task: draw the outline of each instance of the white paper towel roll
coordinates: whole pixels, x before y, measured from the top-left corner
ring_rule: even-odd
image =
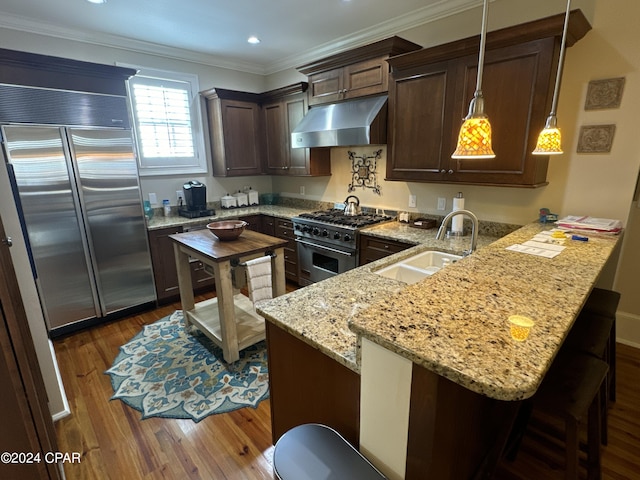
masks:
[[[452,218],[452,226],[451,231],[455,234],[462,234],[463,230],[464,216],[462,215],[458,215]],[[457,196],[453,198],[453,206],[452,210],[455,211],[459,210],[464,209],[464,199],[460,191]]]

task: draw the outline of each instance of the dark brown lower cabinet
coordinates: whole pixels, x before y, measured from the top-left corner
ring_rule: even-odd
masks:
[[[365,234],[361,234],[359,240],[359,265],[363,265],[372,262],[414,246],[414,245],[402,242],[374,237]]]
[[[57,451],[55,431],[42,376],[35,350],[9,250],[10,241],[6,239],[1,221],[0,222],[0,308],[0,382],[2,386],[2,393],[0,397],[0,409],[3,413],[2,430],[0,437],[0,451],[4,455],[0,464],[0,479],[60,479],[61,475],[57,463],[51,463],[47,453]]]
[[[285,275],[286,279],[297,284],[299,279],[298,270],[298,257],[297,246],[293,229],[293,223],[289,220],[279,218],[275,218],[275,236],[279,238],[288,240],[288,244],[284,247],[285,259]]]
[[[178,279],[173,247],[173,242],[169,239],[169,235],[183,232],[183,227],[174,227],[152,230],[148,233],[155,281],[157,300],[158,304],[165,304],[179,299],[179,292]],[[192,274],[192,280],[194,287],[194,291],[201,291],[214,288],[215,284],[214,278],[204,269],[204,265],[199,261],[195,260],[190,263]]]
[[[266,331],[269,365],[269,376],[272,434],[274,444],[288,430],[298,425],[306,423],[320,423],[330,426],[339,432],[353,445],[357,447],[359,443],[359,422],[360,376],[318,350],[266,320]]]

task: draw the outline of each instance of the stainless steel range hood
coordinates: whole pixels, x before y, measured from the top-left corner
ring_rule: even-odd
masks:
[[[334,104],[314,106],[307,113],[291,134],[292,148],[347,146],[353,146],[386,143],[387,103],[388,96],[384,95],[351,100]]]

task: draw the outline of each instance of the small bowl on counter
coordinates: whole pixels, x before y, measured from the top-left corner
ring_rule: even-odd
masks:
[[[230,241],[238,239],[248,225],[247,222],[240,220],[228,220],[224,221],[218,221],[207,224],[207,229],[221,241]]]

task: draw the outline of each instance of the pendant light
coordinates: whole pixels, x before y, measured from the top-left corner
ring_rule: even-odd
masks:
[[[484,0],[483,11],[481,35],[476,88],[474,95],[470,103],[468,115],[465,118],[460,130],[456,149],[452,156],[453,159],[464,158],[474,158],[479,159],[490,158],[494,158],[495,154],[492,149],[491,128],[488,118],[484,111],[484,99],[481,88],[484,60],[486,36],[488,4],[488,0]]]
[[[557,127],[557,123],[556,110],[563,68],[566,45],[566,40],[570,11],[571,0],[568,0],[565,17],[561,43],[559,61],[551,109],[550,113],[546,121],[545,126],[539,135],[535,149],[532,153],[538,155],[553,155],[562,154],[561,135],[560,131]]]

